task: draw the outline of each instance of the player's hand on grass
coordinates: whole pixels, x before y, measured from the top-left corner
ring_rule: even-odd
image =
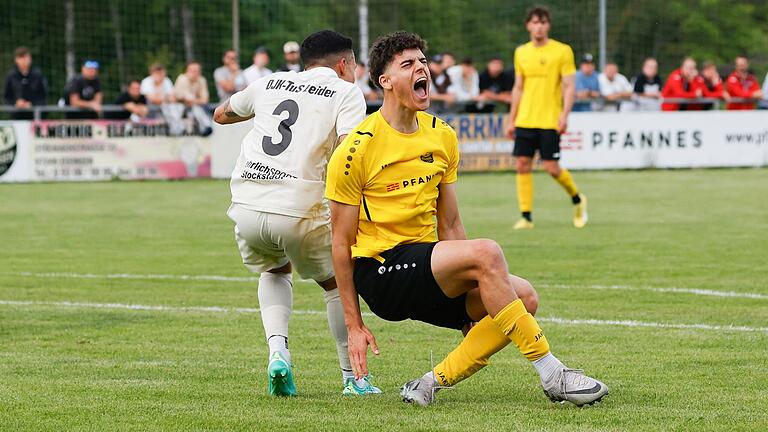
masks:
[[[368,375],[367,362],[367,356],[368,346],[370,345],[371,349],[375,355],[379,355],[379,350],[375,338],[371,332],[365,325],[348,330],[348,349],[352,368],[357,380]]]

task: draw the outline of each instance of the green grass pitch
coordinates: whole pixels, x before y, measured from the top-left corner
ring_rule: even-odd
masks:
[[[570,366],[582,369],[610,385],[611,393],[599,405],[582,409],[548,402],[540,389],[535,371],[512,346],[493,357],[491,365],[453,390],[439,393],[437,404],[425,409],[401,403],[398,387],[429,369],[430,352],[439,360],[457,344],[461,334],[414,322],[392,323],[365,317],[379,342],[382,355],[369,361],[377,383],[386,394],[365,400],[343,398],[334,347],[327,327],[321,289],[311,283],[297,282],[290,339],[300,397],[288,400],[266,397],[266,349],[259,317],[255,282],[240,263],[226,209],[230,198],[227,181],[0,185],[0,431],[120,430],[418,431],[767,430],[768,422],[768,170],[733,170],[578,172],[574,177],[590,200],[590,223],[583,231],[572,228],[570,202],[556,183],[542,174],[535,175],[535,229],[524,233],[510,230],[517,216],[513,174],[462,175],[458,186],[463,217],[469,236],[494,238],[503,246],[512,272],[532,280],[542,299],[538,314],[555,353]],[[128,309],[127,304],[153,308]]]

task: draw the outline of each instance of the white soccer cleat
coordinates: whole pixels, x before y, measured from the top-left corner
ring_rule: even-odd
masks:
[[[608,392],[608,387],[603,383],[584,374],[582,370],[564,368],[555,373],[546,383],[542,382],[545,395],[553,402],[563,402],[568,401],[578,406],[591,405],[601,400]]]

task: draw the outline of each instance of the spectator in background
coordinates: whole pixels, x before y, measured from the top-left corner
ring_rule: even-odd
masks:
[[[763,97],[763,93],[755,76],[749,73],[749,64],[748,59],[744,56],[740,56],[735,59],[735,69],[728,78],[726,84],[726,90],[730,96],[738,98],[753,99],[749,102],[734,102],[726,104],[726,109],[731,110],[750,110],[755,108],[755,102]]]
[[[730,100],[730,97],[728,93],[724,91],[723,82],[714,63],[710,62],[705,62],[702,66],[701,76],[702,82],[702,96],[706,98],[713,98]],[[714,104],[710,102],[710,103],[699,104],[694,108],[697,110],[710,110],[714,108]]]
[[[81,68],[81,74],[73,78],[65,87],[65,103],[72,107],[79,108],[83,111],[67,113],[67,118],[80,119],[90,119],[97,118],[101,115],[103,95],[101,89],[101,84],[98,77],[99,69],[99,63],[94,60],[86,60]]]
[[[606,102],[603,111],[618,111],[621,107],[621,101],[628,99],[632,96],[633,88],[625,76],[619,73],[618,67],[616,63],[611,62],[606,64],[604,72],[600,74],[598,78],[601,95]]]
[[[762,93],[763,97],[762,99],[759,103],[759,108],[762,109],[768,109],[768,74],[767,72],[763,82]]]
[[[452,94],[448,93],[451,83],[450,77],[448,76],[443,67],[443,56],[439,54],[432,57],[428,65],[432,79],[430,91],[431,111],[438,113],[444,112],[454,102],[454,98]]]
[[[491,108],[484,111],[491,112],[493,111],[497,103],[504,104],[505,111],[509,111],[509,105],[511,102],[511,92],[514,85],[514,71],[504,71],[504,62],[500,56],[494,56],[488,62],[485,70],[479,76],[479,100]]]
[[[240,69],[237,52],[231,49],[225,52],[222,59],[223,65],[215,70],[213,74],[218,96],[220,102],[227,100],[235,93],[247,87],[246,80],[242,70]]]
[[[36,68],[32,68],[32,59],[31,54],[27,48],[20,47],[15,50],[14,57],[15,67],[9,71],[5,78],[4,97],[5,103],[19,108],[28,109],[36,105],[38,106],[45,105],[47,92],[47,83],[40,71]],[[33,118],[32,112],[15,112],[10,116],[14,119],[29,119]]]
[[[141,81],[140,90],[142,95],[144,95],[148,103],[157,107],[161,107],[162,105],[175,102],[172,82],[167,76],[167,72],[164,66],[158,63],[153,63],[149,68],[149,75]]]
[[[683,60],[680,68],[672,72],[666,82],[662,92],[663,98],[698,98],[703,96],[703,89],[704,85],[703,80],[698,74],[696,62],[692,58],[688,57]],[[691,108],[686,104],[681,104],[677,102],[664,102],[662,105],[662,111],[682,111]]]
[[[297,42],[293,41],[289,41],[284,44],[283,48],[285,63],[279,67],[278,71],[289,71],[300,72],[304,69],[300,63],[300,46]]]
[[[636,97],[636,106],[639,111],[659,111],[661,107],[660,97],[663,84],[662,80],[658,73],[658,63],[656,59],[648,57],[644,60],[641,73],[636,76],[634,80],[634,93]]]
[[[253,64],[244,70],[243,74],[245,78],[246,85],[248,85],[263,77],[271,75],[273,72],[267,67],[270,61],[268,50],[264,47],[260,47],[255,50],[253,57]]]
[[[209,102],[209,93],[206,79],[202,75],[202,71],[201,64],[196,61],[191,61],[186,64],[185,72],[177,77],[174,88],[175,98],[186,107],[186,111],[194,118],[198,132],[204,136],[210,135],[212,131],[212,122],[210,117],[204,108]]]
[[[164,66],[158,63],[153,63],[149,68],[149,75],[141,81],[140,92],[146,98],[149,109],[148,117],[155,118],[162,117],[168,125],[169,131],[172,135],[178,135],[183,132],[184,126],[181,119],[182,115],[181,108],[176,102],[174,91],[173,83],[167,76],[167,72]]]
[[[365,63],[359,60],[358,59],[357,64],[355,72],[355,84],[362,92],[366,100],[366,101],[370,101],[377,100],[379,97],[378,93],[372,89],[369,83],[370,77]]]
[[[448,93],[452,94],[456,103],[462,108],[466,108],[471,112],[474,108],[474,102],[478,100],[479,92],[479,76],[474,66],[471,58],[465,58],[460,65],[456,65],[449,68],[447,72],[451,80],[451,85],[448,90]]]
[[[455,56],[450,52],[444,52],[441,54],[442,64],[443,70],[446,71],[450,68],[456,65],[456,63]]]
[[[115,102],[116,105],[120,105],[126,110],[122,112],[114,113],[109,117],[117,119],[130,119],[135,122],[140,120],[148,115],[149,109],[145,95],[141,93],[141,82],[137,79],[130,81],[125,91],[119,95]]]
[[[587,53],[582,56],[579,69],[576,73],[575,78],[575,96],[576,100],[573,107],[572,111],[583,112],[592,111],[595,104],[594,100],[600,97],[600,86],[598,76],[595,69],[594,60],[592,54]]]

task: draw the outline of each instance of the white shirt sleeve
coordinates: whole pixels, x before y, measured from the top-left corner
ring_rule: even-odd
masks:
[[[236,93],[229,99],[229,104],[233,112],[234,112],[241,117],[247,117],[254,114],[254,101],[257,100],[259,89],[258,83],[261,81],[259,80],[250,85],[243,90]]]
[[[762,89],[763,94],[763,98],[764,100],[768,100],[768,73],[766,73],[766,77],[765,77]]]
[[[342,100],[337,117],[336,124],[336,130],[337,136],[345,135],[351,132],[359,124],[365,119],[367,106],[362,92],[358,86],[352,85]]]
[[[598,77],[599,86],[600,94],[604,96],[605,96],[609,95],[613,93],[609,82],[605,75],[601,73]]]
[[[152,83],[151,77],[147,77],[143,79],[142,80],[140,86],[140,93],[145,96],[153,93],[154,91],[154,87]]]
[[[622,83],[622,92],[633,92],[633,87],[631,83],[629,81],[624,75],[620,75]]]
[[[167,77],[166,77],[163,83],[163,93],[166,95],[172,95],[174,90],[172,81]]]

